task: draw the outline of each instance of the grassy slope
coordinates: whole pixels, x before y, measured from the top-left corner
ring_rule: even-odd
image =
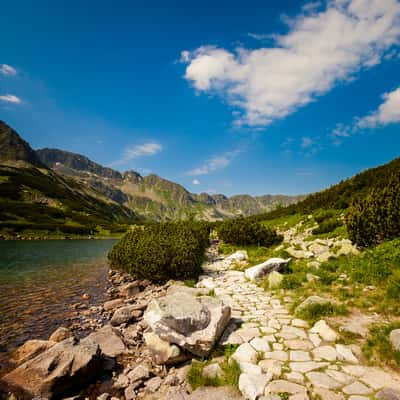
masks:
[[[15,233],[29,234],[33,233],[37,235],[53,233],[84,235],[98,233],[106,234],[120,231],[125,229],[127,224],[132,223],[137,220],[133,212],[113,202],[106,200],[82,187],[78,186],[73,180],[61,177],[49,170],[30,167],[24,168],[16,168],[8,166],[0,166],[0,223],[1,231],[4,235]]]

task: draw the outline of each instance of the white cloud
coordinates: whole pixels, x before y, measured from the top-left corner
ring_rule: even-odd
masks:
[[[364,68],[369,68],[379,63],[383,56],[400,42],[400,3],[396,0],[328,0],[322,11],[317,11],[311,3],[295,19],[288,21],[289,31],[284,35],[273,35],[275,42],[274,47],[263,47],[256,49],[239,48],[233,51],[211,46],[202,46],[192,52],[183,51],[181,61],[188,63],[184,77],[199,91],[216,93],[234,107],[242,111],[235,121],[237,125],[265,126],[277,119],[282,118],[314,100],[340,82],[353,78],[355,73]]]
[[[0,73],[6,76],[14,76],[17,74],[17,70],[13,67],[7,64],[1,64],[0,67]]]
[[[371,128],[383,126],[394,123],[400,122],[400,87],[395,90],[391,92],[382,95],[383,101],[380,105],[377,110],[370,114],[362,118],[358,119],[357,123],[357,127],[361,129],[366,128]]]
[[[340,123],[336,125],[335,129],[331,132],[331,136],[334,140],[334,144],[340,144],[344,138],[348,137],[364,129],[380,128],[390,124],[400,123],[400,87],[390,92],[384,93],[382,96],[383,101],[376,110],[363,117],[356,117],[351,124],[347,125]]]
[[[194,179],[192,182],[193,185],[200,185],[200,181],[198,179]]]
[[[20,98],[14,95],[10,94],[6,94],[4,95],[0,95],[0,101],[17,104],[19,104],[23,101]]]
[[[241,150],[234,150],[236,151],[227,152],[221,155],[216,156],[208,160],[201,166],[187,172],[187,175],[194,176],[205,175],[217,170],[221,169],[226,168],[237,155],[241,153]]]
[[[302,137],[301,140],[301,147],[304,148],[308,148],[314,145],[315,143],[315,142],[312,138],[308,137]]]
[[[162,148],[161,144],[154,142],[149,142],[140,145],[136,145],[132,147],[128,147],[125,151],[124,156],[128,159],[130,160],[141,156],[148,156],[153,155],[160,152]]]
[[[163,148],[162,145],[156,142],[148,142],[143,144],[132,146],[130,146],[125,149],[121,158],[111,163],[110,166],[114,166],[124,164],[129,161],[139,157],[146,156],[151,156],[161,152]]]

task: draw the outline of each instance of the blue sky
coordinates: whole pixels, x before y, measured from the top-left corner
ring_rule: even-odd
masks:
[[[400,2],[395,0],[269,1],[146,1],[16,1],[3,3],[0,18],[0,117],[14,127],[34,148],[55,147],[84,154],[96,161],[120,170],[134,169],[144,174],[151,172],[180,183],[194,192],[208,191],[228,194],[305,193],[322,189],[366,168],[381,164],[399,156],[400,138]]]

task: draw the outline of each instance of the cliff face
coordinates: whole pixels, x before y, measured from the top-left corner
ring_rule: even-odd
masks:
[[[97,163],[82,155],[66,151],[56,149],[44,148],[36,151],[37,155],[43,164],[47,165],[49,168],[56,169],[62,166],[77,171],[85,172],[94,174],[104,178],[117,179],[122,179],[122,176],[119,172],[107,167],[104,167]]]

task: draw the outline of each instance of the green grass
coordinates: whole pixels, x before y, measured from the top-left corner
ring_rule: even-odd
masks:
[[[219,253],[225,255],[229,255],[233,253],[238,250],[246,250],[248,255],[248,260],[249,266],[255,265],[263,262],[270,258],[275,257],[287,258],[290,257],[284,248],[280,250],[276,250],[276,248],[281,246],[264,247],[262,246],[237,246],[225,244],[219,244]]]
[[[225,357],[224,361],[219,364],[223,374],[219,377],[209,377],[204,375],[203,372],[204,367],[205,367],[211,363],[207,361],[200,362],[198,361],[193,361],[190,369],[187,376],[187,379],[192,388],[195,389],[199,387],[208,386],[231,386],[237,388],[238,383],[241,372],[239,365],[235,360],[231,358]]]
[[[301,311],[296,313],[296,316],[309,322],[313,324],[323,318],[348,314],[348,310],[344,305],[336,304],[329,302],[330,303],[318,304],[311,304],[301,310]]]
[[[366,358],[373,364],[382,363],[398,368],[400,367],[400,351],[394,351],[391,345],[389,338],[390,332],[394,329],[400,329],[400,321],[395,323],[380,325],[375,325],[371,327],[367,341],[363,348],[363,352]]]

